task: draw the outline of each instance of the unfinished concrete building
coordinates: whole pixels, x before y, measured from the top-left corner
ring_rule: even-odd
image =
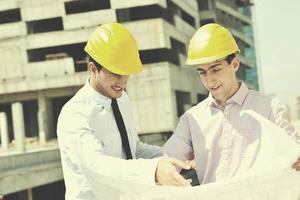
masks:
[[[249,49],[254,48],[252,35],[247,35],[246,30],[251,30],[251,18],[236,9],[246,9],[238,7],[235,0],[228,1],[180,0],[146,0],[142,1],[124,0],[28,0],[24,1],[10,0],[1,0],[0,5],[0,126],[1,133],[0,168],[0,194],[9,194],[6,199],[63,199],[64,187],[59,154],[56,138],[56,126],[57,118],[62,107],[87,80],[86,55],[83,49],[88,37],[94,30],[96,26],[110,22],[122,22],[133,34],[137,41],[141,58],[145,68],[143,72],[131,78],[128,85],[127,92],[134,108],[134,114],[141,139],[150,143],[162,144],[175,128],[179,117],[186,109],[207,97],[207,92],[201,84],[195,69],[184,65],[188,41],[199,25],[212,21],[219,22],[230,27],[237,39],[242,51],[242,60],[243,66],[239,75],[240,79],[245,79],[246,69],[255,68],[255,59],[246,53]]]

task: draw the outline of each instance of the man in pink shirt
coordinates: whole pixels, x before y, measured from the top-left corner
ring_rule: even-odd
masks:
[[[186,64],[191,65],[196,65],[200,76],[201,81],[209,92],[209,97],[190,109],[181,116],[179,123],[174,133],[164,146],[163,151],[169,156],[175,157],[182,160],[191,159],[195,159],[197,175],[200,183],[206,183],[218,181],[226,178],[236,176],[250,169],[256,158],[260,145],[261,123],[254,118],[248,115],[241,115],[241,111],[251,110],[268,119],[275,124],[280,127],[298,144],[300,144],[300,139],[295,130],[288,120],[288,115],[286,107],[278,100],[255,91],[249,90],[243,82],[239,82],[236,75],[240,65],[240,62],[236,55],[240,51],[238,46],[231,33],[225,28],[217,24],[208,24],[199,28],[190,41]],[[292,168],[300,171],[300,158],[293,164]]]

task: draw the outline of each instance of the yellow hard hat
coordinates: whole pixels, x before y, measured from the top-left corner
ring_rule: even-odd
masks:
[[[136,42],[131,33],[122,25],[118,23],[108,23],[97,28],[90,37],[84,49],[93,59],[105,68],[112,72],[116,74],[123,75],[131,75],[141,71],[143,68],[140,58]]]
[[[225,28],[219,25],[220,24],[211,23],[203,26],[198,29],[192,37],[189,44],[188,52],[188,56],[186,62],[187,65],[192,65],[209,63],[224,58],[232,53],[236,53],[240,51],[238,46],[235,40],[230,32]]]

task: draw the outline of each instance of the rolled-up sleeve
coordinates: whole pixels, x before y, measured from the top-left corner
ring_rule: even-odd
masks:
[[[276,98],[273,98],[271,102],[271,108],[272,110],[269,119],[272,121],[281,128],[285,130],[288,135],[298,144],[300,145],[300,139],[298,134],[296,130],[292,124],[290,122],[288,110],[286,106],[280,102],[280,100]]]

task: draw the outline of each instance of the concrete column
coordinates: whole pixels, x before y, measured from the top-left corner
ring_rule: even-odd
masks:
[[[8,126],[7,117],[5,112],[1,112],[0,115],[0,125],[1,141],[1,147],[4,149],[8,149],[9,147],[9,139]]]
[[[33,197],[32,188],[28,188],[30,189],[27,189],[28,198],[26,199],[30,200],[33,200]]]
[[[50,133],[54,131],[52,125],[52,119],[53,114],[51,101],[45,97],[43,93],[40,93],[38,96],[38,118],[39,136],[39,140],[41,144],[46,144],[47,140],[49,137]]]
[[[39,140],[40,144],[46,144],[47,138],[47,132],[45,120],[45,110],[39,109],[38,112],[38,120],[39,136]]]
[[[12,114],[14,133],[14,137],[16,144],[16,149],[21,151],[25,151],[25,129],[24,122],[23,107],[22,103],[18,102],[12,104]]]

